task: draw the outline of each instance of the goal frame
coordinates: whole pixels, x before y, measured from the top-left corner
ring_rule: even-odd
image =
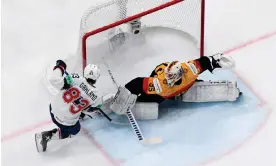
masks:
[[[88,32],[84,33],[81,40],[81,44],[82,64],[82,69],[84,69],[87,64],[87,42],[86,44],[87,39],[93,35],[94,35],[101,32],[115,27],[128,22],[139,18],[158,11],[181,2],[186,1],[184,0],[172,0],[168,2],[160,5],[156,7],[146,10],[142,12],[128,17],[110,24],[104,26]],[[200,18],[201,16],[200,31],[200,39],[199,44],[200,52],[200,56],[204,56],[204,39],[205,19],[205,0],[201,0],[201,11]]]

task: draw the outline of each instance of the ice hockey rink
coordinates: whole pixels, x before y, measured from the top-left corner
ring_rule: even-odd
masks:
[[[130,127],[111,124],[105,119],[100,117],[82,122],[82,130],[77,137],[70,139],[49,144],[49,152],[42,154],[37,153],[34,141],[34,134],[55,127],[50,120],[48,105],[53,96],[49,92],[44,83],[45,72],[57,59],[71,57],[76,51],[78,45],[80,20],[85,10],[93,4],[99,4],[103,0],[50,0],[46,1],[26,0],[2,0],[2,59],[1,128],[1,165],[6,166],[24,165],[33,166],[85,166],[89,165],[104,166],[118,165],[127,166],[194,166],[198,165],[211,166],[276,166],[276,117],[275,108],[276,90],[274,83],[276,79],[275,74],[276,32],[275,11],[276,1],[272,0],[206,0],[205,27],[205,56],[221,52],[231,55],[236,60],[236,69],[229,71],[222,71],[212,75],[208,73],[203,74],[202,78],[208,80],[215,80],[222,79],[237,80],[243,95],[239,100],[233,103],[224,102],[220,103],[190,104],[165,102],[162,106],[159,120],[145,121],[138,121],[145,137],[162,136],[163,142],[159,145],[141,145],[137,140]],[[169,60],[189,60],[197,57],[194,49],[190,49],[188,41],[184,40],[177,34],[160,29],[152,33],[148,31],[149,45],[137,46],[129,46],[116,55],[120,58],[130,62],[120,66],[129,72],[122,75],[115,72],[115,77],[123,82],[138,75],[148,75],[155,66],[161,62]],[[132,57],[136,58],[137,64],[130,64]],[[105,82],[105,72],[99,81]],[[74,58],[70,58],[70,64],[74,62]],[[102,83],[98,86],[110,86]],[[143,69],[138,68],[142,65]]]

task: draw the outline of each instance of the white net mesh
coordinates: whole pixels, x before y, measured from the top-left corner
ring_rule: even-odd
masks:
[[[98,6],[89,8],[82,18],[81,26],[81,30],[82,36],[83,34],[110,24],[131,16],[141,13],[170,1],[166,0],[154,0],[150,1],[146,0],[113,0]],[[147,26],[162,26],[166,27],[175,28],[186,32],[190,34],[199,40],[200,36],[201,8],[202,0],[186,0],[181,2],[156,12],[148,15],[141,18],[144,25]]]
[[[142,28],[143,27],[166,27],[175,29],[180,30],[187,33],[193,37],[192,39],[197,43],[198,47],[200,47],[201,33],[201,29],[203,28],[201,24],[203,20],[202,16],[204,0],[171,0],[173,1],[165,0],[112,0],[100,5],[91,7],[87,10],[83,16],[81,21],[80,30],[79,53],[83,54],[83,51],[81,50],[82,42],[82,38],[84,34],[89,32],[94,31],[105,26],[113,27],[109,25],[119,21],[145,12],[159,6],[165,5],[168,3],[174,3],[173,5],[164,8],[158,11],[151,13],[140,18]],[[103,31],[99,30],[96,34],[91,35],[86,41],[90,46],[94,46],[96,47],[107,40],[108,40],[108,34],[110,34],[112,30],[111,29]]]
[[[159,28],[167,28],[183,32],[190,38],[194,45],[200,46],[202,28],[204,0],[129,0],[112,0],[100,5],[91,7],[86,11],[81,20],[80,31],[80,36],[78,50],[78,54],[79,60],[78,64],[83,64],[80,68],[79,66],[74,70],[80,72],[82,67],[86,65],[81,62],[88,60],[87,63],[93,63],[99,65],[101,69],[101,75],[100,79],[105,81],[105,85],[101,89],[107,91],[107,84],[114,85],[110,80],[110,76],[108,70],[110,69],[118,82],[118,84],[124,84],[135,76],[141,75],[139,67],[134,71],[135,67],[138,64],[145,65],[143,69],[149,73],[159,63],[160,59],[156,55],[154,62],[157,63],[150,66],[141,61],[141,59],[146,59],[150,54],[154,59],[156,52],[151,43],[165,43],[156,38],[152,32],[161,31],[163,30]],[[149,42],[145,45],[141,44],[138,47],[137,43],[130,45],[133,40],[126,40],[130,36],[141,40],[144,36],[151,36],[153,41]],[[180,57],[184,57],[185,53],[196,54],[199,58],[199,50],[195,51],[191,49],[186,48],[178,51],[183,53]],[[176,47],[181,48],[184,44],[189,45],[189,42],[181,41],[175,43],[182,43]],[[138,27],[141,32],[136,36],[132,28]],[[172,55],[175,49],[171,45],[170,52]],[[106,80],[104,76],[109,77],[109,84]],[[84,36],[88,37],[85,41],[85,45],[83,42]],[[120,47],[119,51],[114,49],[114,47]],[[160,44],[154,47],[165,47]],[[134,20],[138,20],[138,24],[133,23]],[[130,27],[125,25],[135,25]],[[176,34],[176,37],[182,35]],[[82,46],[86,46],[85,50]],[[83,56],[85,53],[85,59]]]

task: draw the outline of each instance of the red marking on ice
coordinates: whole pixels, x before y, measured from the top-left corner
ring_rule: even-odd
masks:
[[[262,107],[263,106],[267,104],[267,103],[261,96],[256,89],[255,90],[247,79],[245,79],[245,77],[240,74],[235,70],[232,70],[239,79],[246,85],[248,89],[250,89],[251,92],[258,98],[260,102],[258,106]]]
[[[267,122],[272,111],[273,110],[270,110],[266,117],[266,120],[259,126],[257,130],[244,141],[237,146],[227,152],[220,155],[201,164],[206,165],[216,161],[229,154],[234,152],[240,148],[244,145],[260,131]],[[1,142],[3,142],[11,140],[14,138],[26,133],[42,127],[51,123],[49,120],[44,122],[31,126],[25,128],[17,131],[12,132],[12,133],[5,136],[1,137]],[[224,51],[224,54],[229,54],[235,51],[237,51],[248,46],[256,43],[269,38],[275,35],[276,35],[276,31],[272,31],[274,32],[269,33],[252,40],[250,40],[247,42],[234,47],[226,51]],[[101,145],[97,143],[93,137],[91,135],[87,134],[87,136],[89,139],[106,158],[113,165],[120,165],[120,164],[109,156],[107,152],[105,152]],[[234,71],[237,75],[260,100],[262,106],[263,105],[267,103],[252,87],[248,81],[237,73],[238,72]]]
[[[40,128],[47,125],[52,123],[52,121],[50,120],[46,121],[45,121],[41,123],[33,125],[34,126],[31,126],[15,131],[10,134],[6,135],[2,137],[1,138],[1,142],[4,142],[12,139],[26,133],[34,130],[38,128]]]
[[[31,131],[41,127],[47,124],[50,124],[51,121],[47,121],[31,126],[25,128],[17,131],[15,131],[8,135],[1,137],[1,142],[4,142],[14,138],[23,134]],[[276,31],[272,31],[274,32],[268,33],[255,39],[251,40],[250,40],[247,42],[234,47],[226,51],[224,51],[224,54],[229,54],[235,51],[237,51],[248,46],[263,40],[266,39],[267,39],[275,35],[276,35]],[[260,100],[262,104],[262,105],[267,103],[258,95],[257,94],[255,90],[253,89],[248,81],[246,81],[246,79],[241,76],[239,76],[235,70],[234,73],[238,75],[241,80],[245,83]]]
[[[266,116],[265,115],[265,120],[261,123],[255,131],[244,140],[231,149],[213,158],[209,159],[206,161],[199,164],[195,164],[198,165],[206,165],[216,162],[220,160],[224,157],[237,151],[241,148],[245,146],[245,145],[249,143],[249,141],[255,137],[264,127],[267,123],[272,112],[272,109],[270,108]]]
[[[95,139],[85,128],[82,128],[82,129],[87,137],[90,141],[102,154],[109,162],[111,164],[114,166],[119,166],[120,164],[120,163],[112,158],[104,149]]]
[[[249,143],[249,141],[255,137],[264,127],[267,123],[272,112],[272,110],[273,109],[269,108],[268,112],[265,117],[264,121],[260,124],[256,130],[244,140],[240,143],[231,149],[225,152],[220,154],[217,156],[199,164],[195,164],[198,165],[207,165],[216,162],[224,157],[237,151],[245,145]],[[229,54],[233,52],[241,49],[258,42],[276,35],[276,31],[270,33],[268,33],[255,39],[249,41],[243,44],[237,46],[224,52],[224,54]],[[255,89],[253,87],[248,80],[237,72],[238,71],[233,70],[233,71],[244,84],[249,88],[251,92],[253,92],[255,96],[259,99],[260,103],[258,106],[262,107],[266,105],[267,103],[265,99],[261,96],[259,92]]]
[[[253,44],[254,44],[261,41],[265,39],[267,39],[274,36],[275,34],[276,36],[276,31],[274,31],[269,33],[268,33],[259,37],[255,39],[250,40],[242,44],[240,44],[226,51],[224,51],[224,54],[228,54],[241,49]]]

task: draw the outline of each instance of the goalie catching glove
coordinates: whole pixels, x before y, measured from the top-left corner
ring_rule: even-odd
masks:
[[[216,69],[231,69],[235,67],[235,62],[231,56],[226,56],[222,54],[224,53],[218,53],[214,55],[209,57],[211,63],[211,67],[207,69],[211,72],[212,72]]]

